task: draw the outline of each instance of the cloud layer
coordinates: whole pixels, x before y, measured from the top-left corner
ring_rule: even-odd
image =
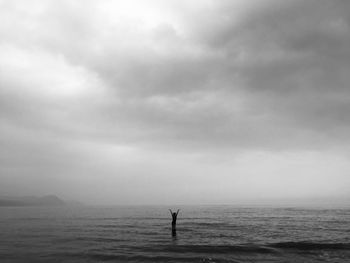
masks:
[[[127,184],[126,191],[120,198],[127,202],[129,193],[138,192],[133,188],[143,177],[141,170],[129,168],[136,164],[149,163],[146,172],[156,174],[150,179],[158,184],[172,181],[179,174],[204,173],[205,168],[198,170],[192,162],[203,166],[201,158],[213,160],[210,167],[220,169],[222,174],[238,173],[247,174],[249,169],[237,172],[239,165],[225,161],[224,166],[220,160],[250,156],[252,162],[257,162],[254,156],[262,152],[266,158],[280,159],[279,154],[291,154],[296,158],[317,151],[317,156],[311,161],[316,164],[330,154],[339,161],[339,184],[350,183],[345,174],[349,167],[342,167],[349,144],[350,119],[347,114],[350,110],[350,31],[349,2],[344,0],[326,1],[248,1],[177,1],[83,1],[4,1],[0,2],[0,116],[1,168],[4,185],[21,192],[26,189],[13,178],[25,178],[36,182],[25,191],[32,192],[40,190],[39,183],[44,180],[44,185],[63,184],[58,193],[69,184],[72,189],[65,195],[74,197],[75,188],[87,178],[98,182],[97,174],[110,174],[100,180],[104,187],[111,180],[119,185]],[[203,184],[192,198],[211,186],[216,175],[207,173],[202,176]],[[263,173],[256,181],[259,186],[266,180],[278,181]],[[94,169],[86,169],[86,163],[93,160],[97,163]],[[162,175],[166,167],[178,171],[166,176]],[[116,166],[109,154],[118,156],[122,159]],[[163,195],[160,186],[155,193],[153,201]],[[179,188],[184,190],[192,181],[187,179]],[[272,187],[281,190],[283,179]],[[226,182],[236,183],[239,178],[234,176]],[[228,189],[222,200],[231,200]],[[168,201],[182,201],[174,194]],[[159,161],[164,155],[175,161]],[[289,156],[281,161],[287,166]],[[322,186],[311,191],[321,191]],[[107,158],[110,162],[99,161]]]

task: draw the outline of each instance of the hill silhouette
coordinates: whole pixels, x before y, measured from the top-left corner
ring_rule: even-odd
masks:
[[[54,195],[45,195],[47,196],[38,197],[34,196],[16,197],[0,197],[0,207],[4,207],[5,206],[9,207],[14,206],[60,206],[65,205],[65,202],[56,196]]]

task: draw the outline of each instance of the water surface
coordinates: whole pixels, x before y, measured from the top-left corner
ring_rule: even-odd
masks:
[[[171,233],[171,217],[167,207],[155,206],[131,207],[58,207],[54,208],[34,207],[26,207],[0,208],[0,262],[350,262],[350,209],[344,209],[262,208],[242,208],[230,206],[182,206],[178,217],[177,236],[173,237]]]

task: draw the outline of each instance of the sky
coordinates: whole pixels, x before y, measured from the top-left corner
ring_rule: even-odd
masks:
[[[92,204],[282,204],[305,204],[309,202],[350,204],[350,1],[344,0],[165,0],[98,1],[94,0],[0,0],[0,195],[39,195],[54,194],[66,200],[76,200]]]

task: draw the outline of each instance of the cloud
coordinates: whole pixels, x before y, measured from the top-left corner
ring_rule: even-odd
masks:
[[[159,158],[158,154],[174,153],[212,156],[216,160],[227,156],[261,152],[279,153],[284,152],[304,153],[310,151],[338,151],[349,146],[348,134],[350,125],[349,113],[350,25],[348,13],[350,7],[347,1],[338,0],[332,1],[220,1],[102,1],[33,1],[29,4],[25,1],[0,1],[0,109],[1,141],[5,146],[1,152],[6,164],[19,165],[25,158],[30,162],[54,168],[53,175],[61,169],[55,159],[64,159],[65,173],[70,174],[83,168],[83,163],[99,156],[87,157],[84,151],[99,152],[105,159],[107,148],[130,149],[145,162],[147,150]],[[122,173],[129,169],[113,166],[110,162],[106,167]],[[29,155],[32,149],[43,153],[38,157]],[[159,175],[165,170],[154,165],[150,170],[156,170]],[[34,139],[36,134],[48,142],[43,144]],[[28,153],[18,159],[14,157],[16,152]],[[195,167],[188,165],[184,170],[195,171]],[[75,149],[73,154],[67,152],[71,145]],[[69,159],[76,159],[78,164],[71,164]],[[48,161],[44,156],[54,156]],[[129,171],[129,175],[141,172]]]
[[[199,7],[193,3],[170,3],[171,8],[158,4],[150,7],[149,14],[126,4],[107,2],[103,5],[89,0],[83,10],[77,2],[37,2],[30,8],[21,2],[5,2],[1,45],[3,94],[3,115],[14,114],[6,119],[16,119],[15,115],[20,113],[23,122],[37,118],[49,128],[54,130],[60,126],[72,127],[83,135],[96,134],[100,137],[111,137],[117,143],[122,143],[123,138],[108,135],[122,133],[130,135],[127,140],[149,140],[156,143],[173,141],[177,144],[201,145],[269,148],[312,147],[337,135],[343,138],[349,127],[347,92],[349,62],[348,58],[349,24],[346,11],[348,4],[343,1],[313,3],[301,1],[288,1],[283,4],[269,1],[269,5],[251,5],[207,2]],[[110,17],[111,13],[106,11],[120,7],[117,17]],[[43,111],[35,111],[34,103],[44,107]],[[91,104],[93,95],[100,102]],[[192,18],[194,14],[200,14],[197,21]],[[49,120],[58,124],[50,128]],[[9,29],[10,23],[14,23],[14,31]],[[170,15],[161,15],[160,8]],[[101,127],[100,131],[95,129],[96,124]],[[150,19],[150,13],[154,14],[155,18]],[[80,104],[80,108],[71,104]],[[183,25],[188,22],[188,29]]]

